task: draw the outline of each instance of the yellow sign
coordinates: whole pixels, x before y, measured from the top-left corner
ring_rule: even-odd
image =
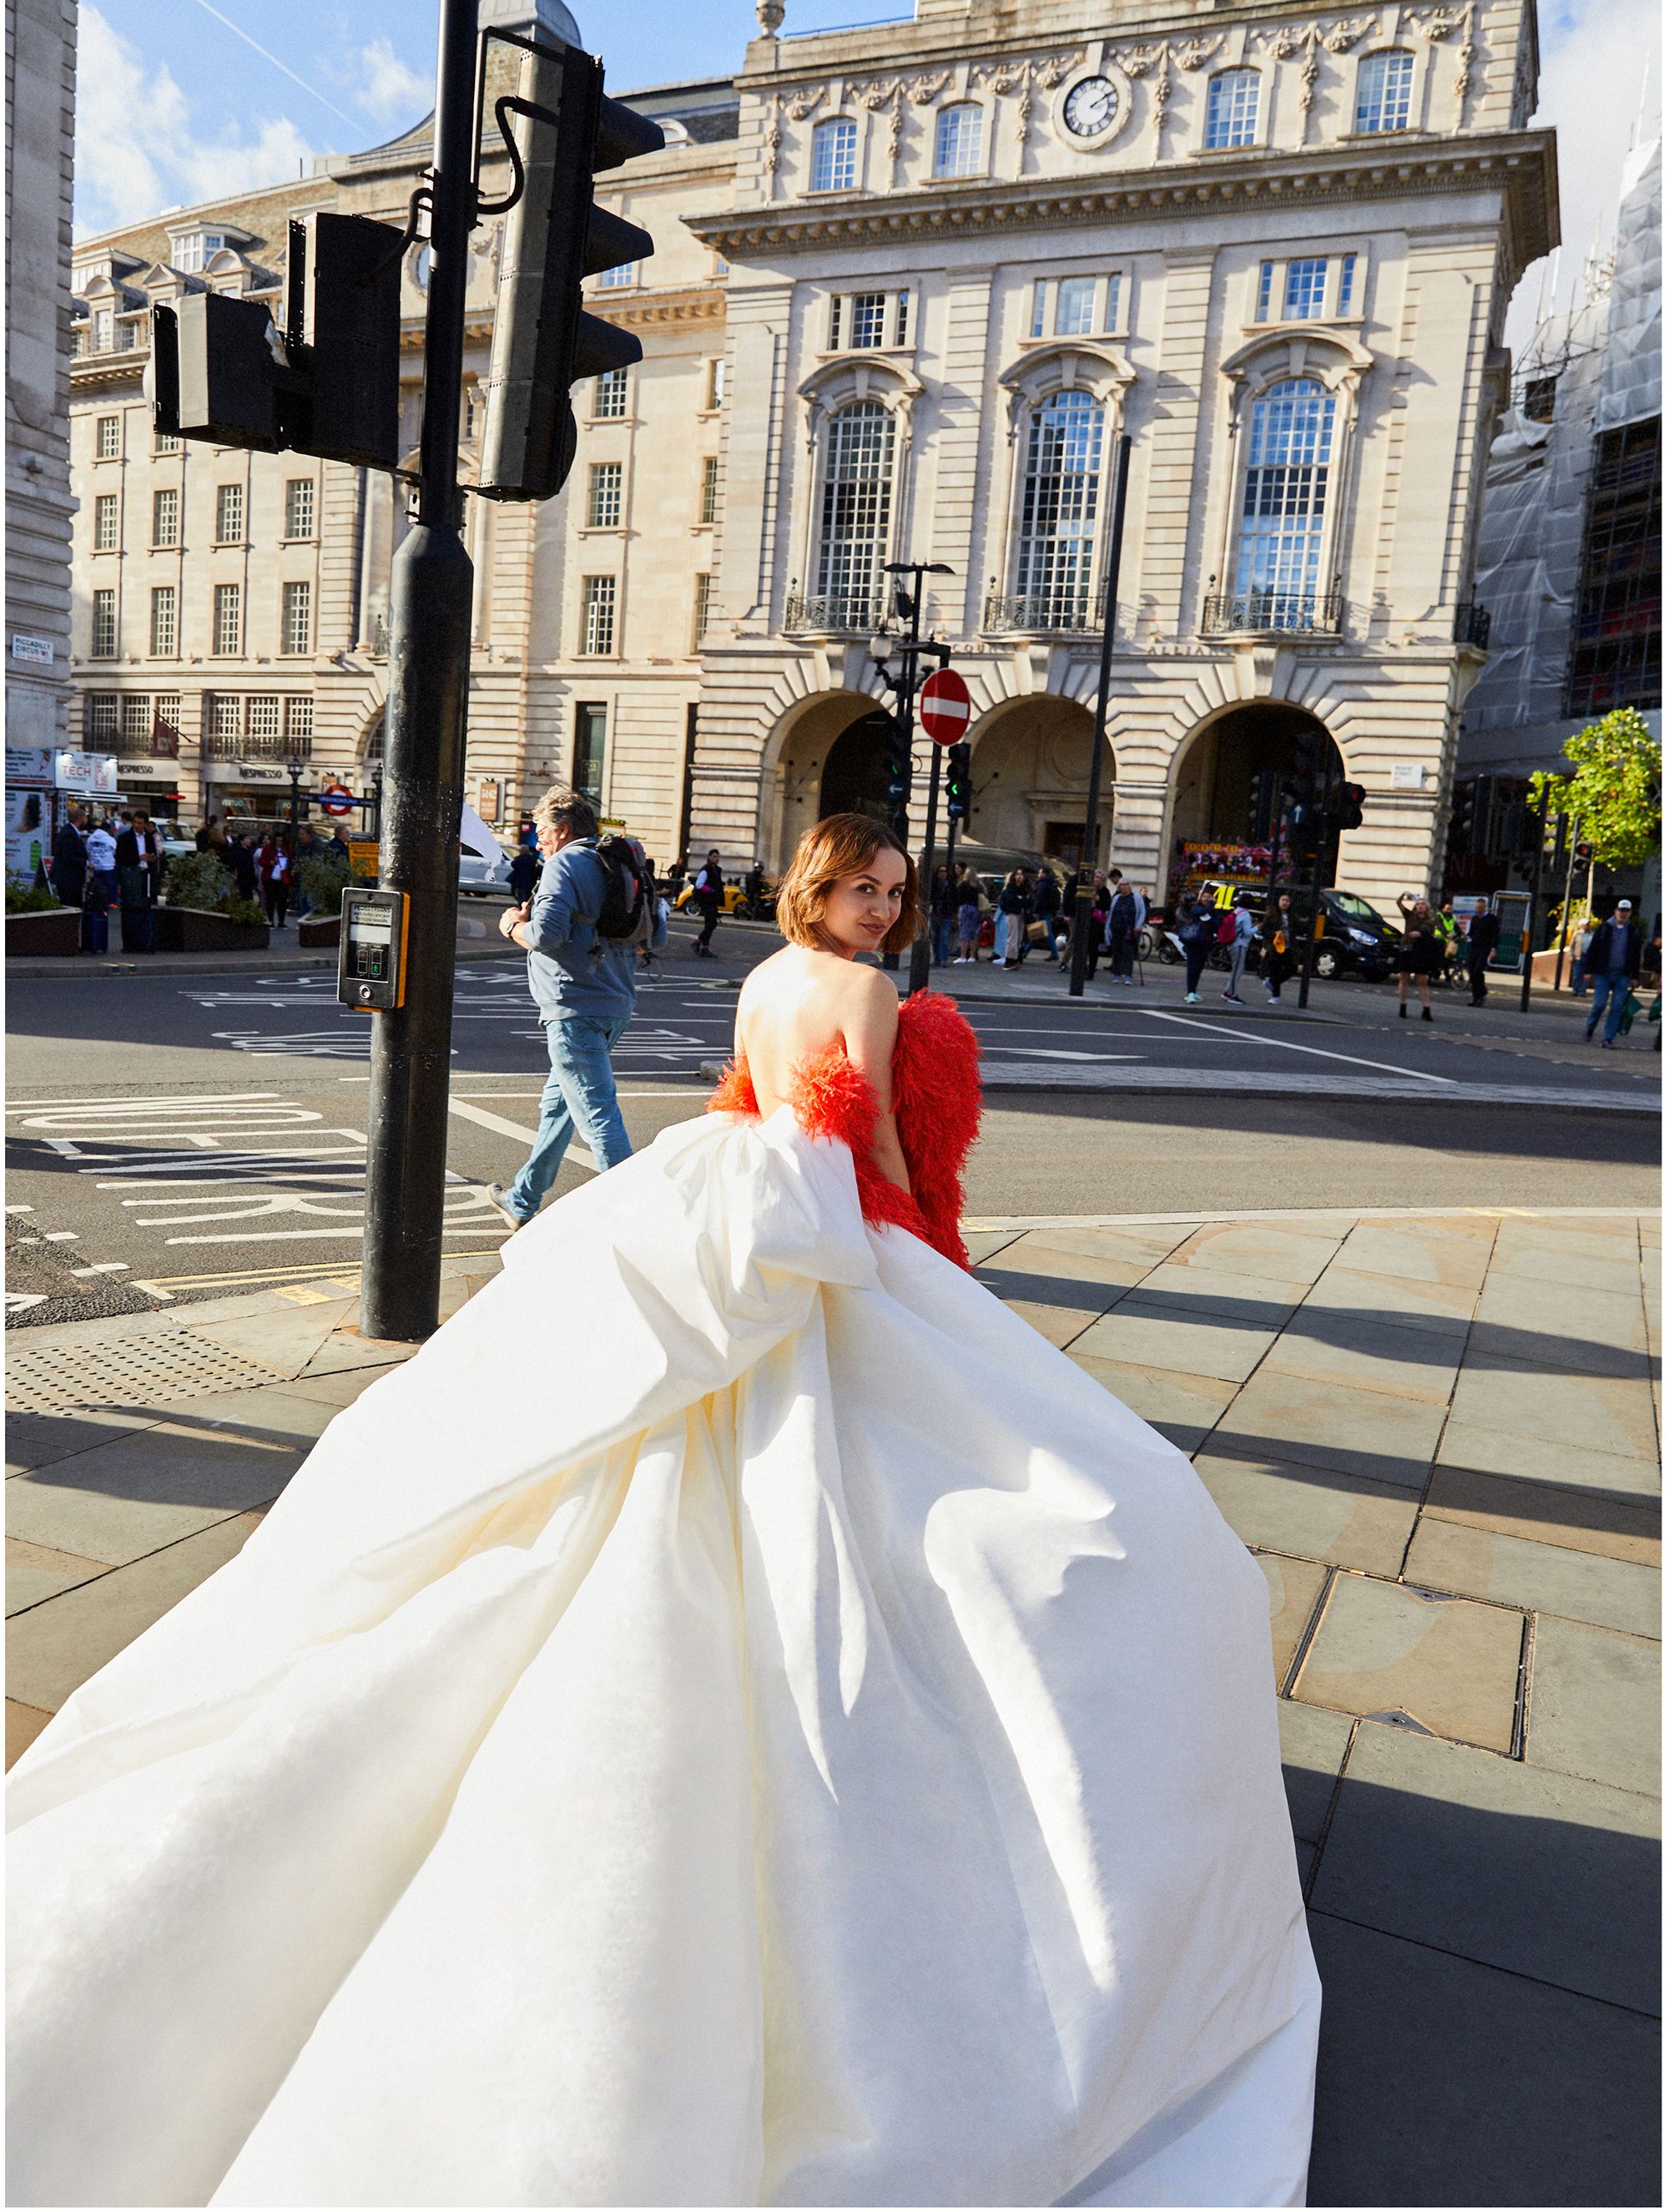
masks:
[[[351,878],[356,881],[375,881],[379,872],[379,845],[376,840],[349,839],[348,842]]]

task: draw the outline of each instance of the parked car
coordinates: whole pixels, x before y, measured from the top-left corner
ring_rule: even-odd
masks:
[[[491,860],[460,845],[458,887],[460,895],[474,896],[489,896],[508,891],[510,857],[501,847],[497,860]]]

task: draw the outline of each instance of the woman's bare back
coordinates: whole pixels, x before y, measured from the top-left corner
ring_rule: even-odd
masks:
[[[890,979],[874,968],[807,947],[790,944],[752,971],[742,988],[736,1024],[736,1049],[747,1064],[759,1110],[768,1116],[790,1100],[795,1070],[808,1060],[838,1045],[871,1085],[881,1109],[871,1157],[888,1177],[907,1189],[908,1180],[892,1113],[891,1057],[898,1025],[898,998]]]

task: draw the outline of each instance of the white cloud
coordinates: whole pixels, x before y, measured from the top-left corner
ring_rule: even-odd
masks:
[[[77,62],[76,177],[76,229],[79,236],[143,221],[167,207],[230,196],[294,176],[316,150],[288,116],[259,120],[250,136],[233,127],[212,136],[199,126],[187,99],[165,64],[149,72],[139,50],[119,35],[95,6],[84,5],[81,12]]]
[[[1612,241],[1623,167],[1644,97],[1643,129],[1648,136],[1661,127],[1658,69],[1661,19],[1660,0],[1569,0],[1544,14],[1539,103],[1533,123],[1557,130],[1562,245],[1556,274],[1549,262],[1532,264],[1515,294],[1508,325],[1508,343],[1520,351],[1532,330],[1539,297],[1549,309],[1580,296],[1584,264],[1598,234],[1602,251]]]
[[[361,49],[357,62],[363,81],[349,83],[358,104],[371,115],[393,122],[413,123],[427,113],[433,104],[433,84],[397,56],[391,40],[384,36]]]

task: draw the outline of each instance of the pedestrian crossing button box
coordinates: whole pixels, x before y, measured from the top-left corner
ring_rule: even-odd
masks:
[[[391,1011],[404,1005],[408,903],[404,892],[355,887],[343,891],[339,939],[338,999],[345,1006],[366,1012]]]

